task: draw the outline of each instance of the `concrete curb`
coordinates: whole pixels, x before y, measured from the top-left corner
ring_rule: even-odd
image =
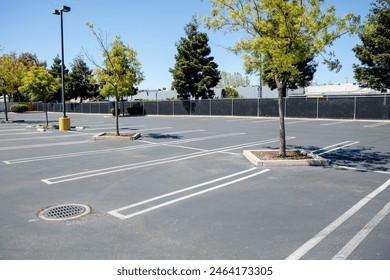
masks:
[[[326,166],[330,164],[330,161],[323,158],[317,155],[311,154],[301,150],[300,151],[305,154],[312,158],[310,159],[306,159],[290,160],[286,159],[274,160],[262,160],[253,154],[253,152],[260,151],[278,151],[276,150],[243,150],[243,156],[249,160],[254,165],[259,167],[286,167],[291,166],[289,167],[296,166]]]
[[[141,137],[141,134],[139,133],[134,133],[133,135],[129,136],[123,135],[119,137],[115,136],[106,136],[106,134],[107,133],[103,132],[92,137],[93,140],[128,140],[133,141],[131,140],[136,140]]]

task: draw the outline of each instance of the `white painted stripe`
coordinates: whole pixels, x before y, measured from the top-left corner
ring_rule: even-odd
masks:
[[[47,132],[42,136],[36,137],[20,138],[4,139],[0,139],[0,142],[13,141],[27,141],[39,139],[48,139],[46,138],[50,137],[50,139],[58,138],[75,137],[80,137],[80,135],[85,135],[82,133],[78,133],[62,135],[54,136],[52,135],[48,136],[47,133],[51,133],[52,132]],[[30,132],[29,134],[31,134]],[[40,134],[42,134],[41,132]]]
[[[35,132],[31,131],[27,132],[11,133],[5,133],[7,134],[0,133],[1,136],[10,136],[21,135],[25,135],[38,134],[42,135],[42,132],[36,132],[36,130],[33,131]],[[50,133],[52,132],[48,132],[46,133]],[[25,129],[24,131],[26,131]]]
[[[16,146],[2,147],[1,146],[0,151],[7,150],[29,149],[31,148],[50,147],[59,146],[72,145],[88,143],[91,143],[91,140],[83,140],[85,141],[80,141],[64,142],[50,143],[40,144],[22,145]]]
[[[154,130],[163,130],[172,129],[172,127],[157,127],[157,128],[141,129],[138,130],[137,128],[137,132],[149,131]]]
[[[45,156],[25,158],[16,159],[12,160],[7,160],[3,163],[12,164],[17,164],[31,162],[39,161],[50,160],[61,158],[65,158],[82,156],[92,154],[98,154],[116,152],[127,151],[137,149],[147,148],[151,147],[155,147],[166,144],[177,144],[194,142],[214,139],[226,137],[240,136],[246,133],[227,133],[229,134],[224,134],[209,136],[193,138],[156,143],[148,141],[142,140],[136,140],[139,142],[148,143],[145,145],[141,145],[128,147],[107,149],[87,151],[81,152],[72,153],[60,154]]]
[[[252,121],[252,123],[261,123],[274,122],[279,120],[275,119],[272,119],[270,120],[266,120],[256,121]]]
[[[366,125],[363,127],[367,128],[372,128],[386,125],[389,123],[374,123],[376,124]]]
[[[128,131],[137,130],[137,132],[141,131],[158,130],[163,130],[170,129],[173,127],[160,127],[144,129],[132,129],[137,127],[141,127],[143,126],[138,126],[134,125],[136,126],[126,127],[120,127],[120,131],[123,132]],[[108,130],[106,129],[113,130],[116,128],[113,126],[111,126],[107,127],[106,125],[106,127],[86,128],[87,131],[104,130]]]
[[[204,149],[191,147],[181,146],[183,145],[178,145],[164,144],[164,146],[172,147],[177,148],[187,149],[199,151],[208,151],[210,150]]]
[[[99,124],[100,125],[106,125],[106,122],[89,122],[85,123],[85,121],[74,121],[71,123],[75,124],[78,124],[80,126],[95,126]]]
[[[379,170],[373,170],[357,168],[353,167],[345,166],[336,165],[333,167],[340,168],[350,170],[352,170],[364,172],[370,172],[383,174],[390,175],[390,172]]]
[[[337,150],[342,149],[346,147],[347,147],[360,143],[359,141],[355,141],[357,142],[353,142],[348,144],[343,145],[339,147],[328,150],[319,154],[320,155],[326,154]]]
[[[368,222],[363,228],[331,259],[334,260],[344,260],[348,258],[348,257],[370,233],[388,214],[390,211],[390,202],[388,202],[381,211]]]
[[[347,121],[336,121],[331,123],[321,124],[319,125],[324,126],[329,126],[342,124],[352,122],[351,120]]]
[[[297,124],[303,123],[312,122],[312,120],[302,120],[300,121],[294,121],[292,122],[286,121],[286,125]]]
[[[325,147],[317,150],[313,152],[321,151],[319,150],[324,150],[337,146],[352,142],[353,141],[345,141],[343,142],[342,142],[331,145]]]
[[[154,206],[134,213],[127,215],[125,215],[119,214],[117,210],[114,210],[107,213],[121,219],[128,219],[139,215],[144,214],[163,207],[191,198],[197,196],[216,190],[233,184],[253,177],[264,173],[270,171],[270,169],[266,169],[261,171],[232,181],[218,185],[214,187],[203,190],[195,193],[177,198]]]
[[[203,132],[206,130],[202,129],[198,129],[200,130],[195,130],[179,131],[172,132],[162,133],[158,133],[161,135],[166,135],[179,134],[183,134],[197,132]]]
[[[9,132],[22,131],[26,131],[26,128],[22,128],[8,129],[4,129],[0,128],[1,135],[5,135],[1,133],[4,132]]]
[[[269,140],[248,143],[214,149],[213,150],[196,152],[188,154],[159,159],[149,161],[141,162],[118,166],[76,173],[55,177],[40,180],[47,184],[54,184],[77,180],[119,172],[131,170],[146,167],[180,161],[199,157],[211,155],[217,153],[224,152],[232,150],[256,145],[267,144],[279,141],[279,139],[273,139]]]
[[[244,121],[248,121],[248,119],[241,118],[239,119],[234,119],[224,120],[227,122],[233,122]]]
[[[239,172],[222,177],[202,183],[189,187],[172,192],[141,201],[142,202],[135,203],[128,206],[122,207],[112,211],[119,212],[135,207],[151,202],[157,200],[174,195],[194,189],[198,188],[214,183],[227,179],[243,174],[244,174],[257,169],[258,168],[255,167]]]
[[[297,260],[301,258],[314,247],[325,238],[346,221],[351,217],[371,200],[386,189],[390,184],[390,179],[375,190],[362,199],[333,222],[326,227],[317,234],[315,236],[305,243],[285,259],[290,260]]]

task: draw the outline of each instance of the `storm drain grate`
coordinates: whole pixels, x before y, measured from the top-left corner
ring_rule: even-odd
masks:
[[[90,208],[88,206],[79,204],[68,204],[64,205],[61,205],[50,207],[40,212],[39,217],[44,220],[58,221],[63,220],[75,219],[88,214],[90,212]]]

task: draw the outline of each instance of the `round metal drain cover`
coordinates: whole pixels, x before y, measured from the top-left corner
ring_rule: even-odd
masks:
[[[44,220],[57,221],[75,219],[88,214],[90,212],[90,208],[88,206],[79,204],[63,204],[65,205],[61,205],[50,207],[40,212],[39,217]]]

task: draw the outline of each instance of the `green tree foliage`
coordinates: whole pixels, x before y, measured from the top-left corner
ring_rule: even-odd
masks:
[[[191,96],[197,99],[207,99],[211,98],[215,95],[212,89],[217,85],[220,79],[220,74],[218,70],[218,66],[214,61],[214,57],[210,56],[211,52],[211,49],[208,44],[208,38],[207,34],[198,31],[198,23],[194,20],[185,27],[186,38],[182,37],[176,45],[177,49],[177,54],[175,55],[176,63],[174,67],[169,70],[172,73],[173,79],[172,87],[177,91],[181,99],[187,100]]]
[[[26,52],[19,55],[18,59],[22,64],[28,68],[32,67],[33,66],[41,66],[45,68],[47,67],[46,61],[40,61],[36,55],[28,52]]]
[[[51,75],[55,78],[61,79],[61,72],[62,62],[58,55],[53,59],[53,63],[50,69],[48,70]],[[67,85],[69,81],[69,70],[64,65],[64,76],[66,88],[65,93],[66,94],[65,99],[68,97],[67,90]],[[59,88],[56,93],[52,96],[52,101],[61,102],[62,98],[61,88]]]
[[[314,61],[314,57],[298,63],[296,66],[300,74],[293,77],[289,77],[285,88],[283,88],[283,97],[286,97],[287,93],[287,89],[298,89],[298,87],[305,87],[309,86],[314,77],[318,63]],[[264,78],[263,82],[265,82],[272,91],[277,88],[274,78],[270,74],[271,69],[265,65],[263,72]]]
[[[77,56],[73,61],[71,65],[71,71],[68,76],[67,89],[66,91],[69,98],[72,99],[80,98],[80,104],[85,99],[98,96],[99,92],[98,91],[98,86],[95,79],[93,75],[93,70],[88,67],[88,66],[81,56]]]
[[[115,106],[114,110],[118,113],[118,103],[121,97],[123,97],[134,94],[134,85],[137,85],[143,81],[144,77],[141,68],[141,64],[138,60],[136,51],[123,43],[118,35],[110,45],[108,45],[106,36],[101,32],[97,33],[94,29],[93,25],[87,22],[87,25],[91,30],[97,41],[104,57],[103,65],[100,65],[95,71],[97,75],[101,88],[100,94],[103,96],[115,97]],[[116,135],[120,135],[119,128],[118,114],[116,113]]]
[[[20,91],[25,94],[29,97],[31,101],[44,101],[45,105],[46,127],[48,125],[47,102],[49,102],[51,98],[60,87],[61,87],[60,80],[53,77],[46,69],[41,66],[32,66],[27,72],[24,76],[22,80],[22,84],[19,88]]]
[[[239,73],[238,72],[234,72],[233,74],[223,71],[221,71],[220,76],[221,78],[219,82],[216,87],[221,88],[229,88],[246,87],[250,85],[250,81],[248,77],[249,76],[243,76]]]
[[[32,66],[41,66],[45,68],[46,68],[46,62],[44,61],[40,61],[36,55],[28,52],[23,52],[25,53],[21,53],[18,57],[18,63],[21,63],[24,67],[24,72],[28,71]],[[20,94],[19,90],[13,94],[12,95],[10,99],[12,101],[16,102],[27,101],[25,96],[21,93]],[[21,79],[20,77],[19,83],[21,83]]]
[[[331,5],[324,7],[324,0],[311,0],[307,1],[297,0],[209,0],[212,4],[211,16],[205,18],[206,25],[215,30],[224,30],[230,32],[240,31],[246,34],[233,48],[236,52],[243,54],[247,72],[260,72],[262,68],[267,70],[262,73],[263,80],[268,81],[272,80],[278,89],[280,145],[279,154],[282,158],[286,156],[286,144],[283,105],[282,98],[289,81],[297,81],[302,74],[298,66],[302,63],[324,52],[326,47],[330,45],[344,33],[355,31],[359,19],[351,14],[338,18],[335,12],[335,7]]]
[[[363,86],[372,88],[384,92],[390,89],[390,0],[378,0],[373,4],[367,19],[358,34],[362,42],[362,45],[358,45],[353,49],[357,58],[361,61],[361,65],[354,64],[354,76],[357,81],[362,82]]]
[[[237,90],[233,88],[226,88],[222,89],[221,93],[221,97],[224,98],[230,98],[228,99],[236,98],[240,98],[240,96]]]
[[[24,74],[26,67],[21,62],[18,58],[15,52],[10,52],[12,53],[0,55],[0,94],[2,94],[4,98],[4,104],[7,109],[7,96],[10,97],[19,93],[18,89],[21,84],[21,80]],[[5,118],[8,122],[8,113],[6,108],[5,113]]]

